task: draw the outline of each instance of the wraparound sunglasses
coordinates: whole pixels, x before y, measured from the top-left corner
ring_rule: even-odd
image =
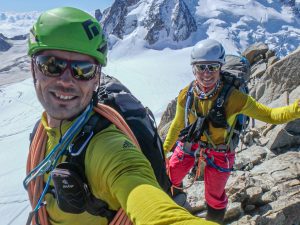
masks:
[[[58,77],[62,75],[65,71],[65,70],[69,68],[73,77],[78,80],[84,81],[89,80],[91,80],[96,74],[99,67],[101,66],[88,61],[76,60],[69,60],[60,58],[55,56],[47,55],[38,55],[33,57],[33,61],[37,67],[45,76],[52,77]]]

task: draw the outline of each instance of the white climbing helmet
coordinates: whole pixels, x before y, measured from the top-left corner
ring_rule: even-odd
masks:
[[[191,65],[197,62],[210,61],[215,61],[220,63],[223,64],[225,63],[225,50],[221,43],[213,39],[208,39],[200,41],[193,47],[191,54]]]

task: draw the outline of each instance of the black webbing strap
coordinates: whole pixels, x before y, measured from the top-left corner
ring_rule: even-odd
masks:
[[[109,126],[112,123],[102,116],[95,112],[91,117],[78,135],[70,146],[70,152],[67,157],[67,161],[74,163],[80,166],[81,171],[82,170],[86,184],[89,185],[85,175],[85,160],[86,150],[91,139],[94,135],[100,132]],[[102,200],[97,198],[89,191],[90,195],[88,196],[87,209],[85,210],[91,214],[97,216],[106,217],[110,222],[114,217],[117,211],[110,210],[108,204]],[[81,154],[75,154],[79,152]],[[88,141],[85,140],[88,139]]]

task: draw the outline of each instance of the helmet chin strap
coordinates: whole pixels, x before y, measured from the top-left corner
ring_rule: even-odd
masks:
[[[217,92],[220,86],[220,78],[217,82],[210,87],[204,87],[198,84],[197,80],[196,79],[194,89],[196,92],[197,96],[201,99],[207,99],[213,97]]]

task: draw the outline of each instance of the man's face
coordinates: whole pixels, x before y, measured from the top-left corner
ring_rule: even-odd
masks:
[[[43,74],[34,61],[33,63],[33,68],[36,82],[35,87],[38,98],[50,119],[59,121],[72,119],[85,109],[91,100],[92,98],[93,92],[97,87],[99,79],[99,74],[89,80],[79,80],[74,78],[71,73],[70,66],[64,70],[60,76],[52,77],[47,76]],[[78,53],[58,50],[46,50],[41,53],[41,55],[57,57],[61,59],[90,62],[95,64],[95,60],[90,56]]]

